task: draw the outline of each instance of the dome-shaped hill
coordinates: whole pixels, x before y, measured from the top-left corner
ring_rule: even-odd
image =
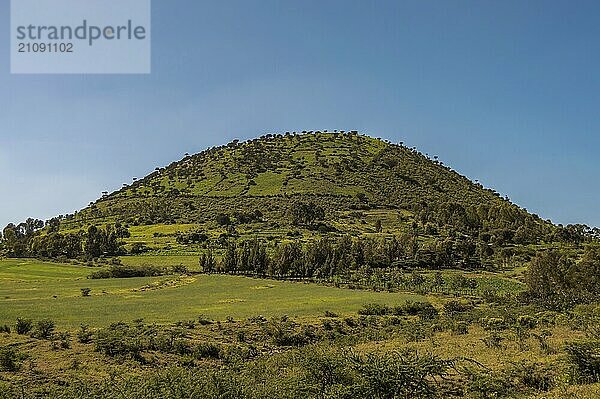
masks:
[[[242,143],[237,141],[187,157],[164,168],[159,168],[149,175],[118,191],[106,196],[77,214],[74,220],[77,224],[113,220],[145,224],[164,223],[190,223],[207,221],[221,213],[248,212],[258,210],[269,220],[282,220],[292,203],[302,202],[320,204],[331,218],[338,212],[365,209],[388,209],[403,210],[426,221],[436,221],[440,217],[449,223],[482,227],[491,219],[499,221],[497,227],[517,228],[521,225],[542,223],[539,219],[530,215],[492,191],[470,181],[436,160],[429,159],[414,149],[351,132],[345,133],[316,132],[305,134],[268,135]]]

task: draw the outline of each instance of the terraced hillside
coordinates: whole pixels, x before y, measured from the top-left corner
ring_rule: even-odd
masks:
[[[470,181],[441,163],[405,146],[353,133],[339,133],[318,132],[305,134],[268,135],[244,143],[234,142],[187,157],[164,168],[158,168],[146,177],[102,198],[63,223],[67,229],[87,224],[119,221],[132,225],[201,223],[212,220],[220,213],[245,214],[258,212],[266,220],[287,225],[289,209],[296,202],[312,202],[325,208],[327,220],[337,220],[355,210],[395,210],[397,224],[413,219],[438,225],[450,224],[461,230],[484,227],[517,229],[522,226],[536,229],[539,234],[547,224],[504,199],[494,192]]]

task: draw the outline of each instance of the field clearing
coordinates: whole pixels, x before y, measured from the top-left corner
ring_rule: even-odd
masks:
[[[424,300],[423,296],[400,293],[389,293],[341,289],[312,284],[285,282],[221,275],[199,275],[191,277],[170,276],[118,279],[88,280],[86,276],[96,269],[81,266],[65,265],[29,260],[0,260],[0,324],[14,324],[17,317],[37,319],[48,318],[55,320],[59,327],[78,327],[82,322],[94,326],[105,326],[116,321],[129,321],[141,318],[150,323],[172,323],[180,320],[194,319],[201,315],[221,320],[230,316],[238,319],[259,315],[268,317],[285,315],[304,317],[320,316],[327,310],[342,314],[356,313],[365,303],[375,302],[391,305],[399,304],[407,300]],[[81,288],[92,288],[91,297],[82,297]]]
[[[163,255],[156,255],[148,254],[150,255],[124,256],[119,258],[124,265],[137,266],[144,266],[146,265],[162,267],[171,267],[181,265],[187,266],[190,270],[199,270],[199,255],[171,255],[167,256]]]

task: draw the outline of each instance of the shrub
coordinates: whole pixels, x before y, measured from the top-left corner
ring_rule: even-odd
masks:
[[[432,304],[428,302],[417,302],[407,301],[402,307],[404,313],[412,316],[417,315],[423,319],[433,319],[438,316],[438,312],[436,308]]]
[[[14,372],[19,370],[22,362],[26,357],[25,355],[20,353],[13,348],[7,347],[3,348],[0,348],[0,371]]]
[[[134,242],[131,247],[130,252],[131,255],[141,254],[150,251],[150,249],[145,243],[141,242]]]
[[[136,329],[131,329],[127,324],[121,323],[116,323],[105,329],[99,330],[95,336],[95,350],[111,357],[130,355],[137,360],[142,360],[141,352],[146,348],[142,334]]]
[[[195,327],[195,320],[182,320],[184,321],[179,321],[175,324],[179,327],[185,328],[188,329],[194,329]]]
[[[568,360],[572,367],[572,376],[574,381],[582,383],[593,383],[600,382],[600,341],[594,340],[588,340],[584,341],[574,342],[567,343],[565,348],[568,355]]]
[[[489,334],[489,335],[482,339],[487,348],[499,349],[503,346],[501,344],[504,339],[503,337],[498,334],[494,332],[493,332]]]
[[[507,328],[507,326],[506,322],[504,318],[500,318],[491,317],[482,319],[481,323],[484,328],[484,329],[488,330],[497,331],[503,330]]]
[[[81,292],[83,297],[89,297],[91,294],[91,288],[81,288]]]
[[[94,272],[87,277],[90,279],[97,279],[120,278],[147,277],[153,277],[160,276],[165,274],[165,270],[157,266],[145,265],[138,266],[128,265],[112,265],[105,269]]]
[[[357,327],[358,325],[357,321],[354,318],[350,317],[346,317],[344,320],[344,322],[347,326],[352,327]]]
[[[173,274],[182,274],[180,275],[190,274],[189,268],[186,266],[182,264],[178,264],[171,267],[171,270]]]
[[[538,325],[545,327],[550,327],[556,325],[557,314],[555,312],[547,311],[543,311],[545,312],[540,312],[535,315],[536,320]]]
[[[506,371],[507,379],[514,381],[518,385],[524,387],[546,392],[553,388],[555,384],[556,378],[555,370],[549,365],[527,362],[529,361],[523,361],[519,363],[515,363]]]
[[[82,324],[79,329],[77,333],[77,341],[83,344],[87,344],[91,342],[93,334],[92,333],[89,329],[89,325]]]
[[[190,340],[180,338],[179,339],[175,339],[173,342],[173,347],[172,349],[174,353],[181,355],[187,355],[192,353],[192,347],[189,341]]]
[[[473,394],[474,397],[479,398],[501,398],[506,397],[514,393],[514,388],[510,382],[503,373],[495,373],[487,371],[485,372],[478,372],[471,370],[467,370],[469,376],[469,380],[467,384],[467,391]]]
[[[209,342],[205,342],[197,345],[193,348],[193,352],[194,356],[198,359],[203,359],[208,358],[215,359],[219,359],[221,355],[222,351],[221,346],[215,343]]]
[[[465,322],[457,322],[459,323],[452,324],[451,329],[452,334],[455,335],[464,335],[468,334],[469,328],[469,324]]]
[[[300,347],[308,344],[316,340],[316,335],[313,327],[309,326],[305,326],[300,329],[296,329],[290,324],[292,323],[282,322],[280,323],[272,323],[268,331],[268,333],[271,337],[275,345],[280,346],[285,346]]]
[[[9,334],[11,333],[11,329],[9,325],[0,325],[0,333],[4,333]]]
[[[263,324],[267,322],[268,320],[262,315],[258,315],[256,316],[252,316],[248,318],[248,320],[250,323],[257,324]]]
[[[72,346],[70,341],[71,337],[69,333],[67,332],[62,332],[57,334],[56,333],[53,337],[52,342],[52,348],[56,350],[57,349],[68,349]]]
[[[553,349],[550,346],[548,339],[552,334],[549,330],[545,330],[538,334],[532,334],[535,339],[537,339],[540,345],[540,349],[546,354],[550,354],[553,353]]]
[[[469,311],[473,309],[473,305],[463,301],[453,300],[444,304],[444,309],[445,313],[449,314],[456,313],[460,313]]]
[[[531,329],[535,328],[537,326],[537,322],[535,318],[531,316],[527,315],[522,315],[517,318],[517,322],[519,326],[526,328]]]
[[[16,324],[15,326],[15,330],[17,334],[24,335],[28,333],[32,330],[33,326],[33,321],[30,319],[17,318]]]
[[[363,308],[358,311],[359,315],[363,315],[382,316],[390,313],[390,308],[386,305],[375,303],[364,304]]]
[[[415,352],[395,352],[380,354],[354,355],[350,360],[353,368],[360,378],[352,388],[354,392],[346,397],[369,398],[427,398],[442,397],[439,387],[438,381],[448,375],[453,362],[443,360],[431,355],[420,355]]]
[[[33,333],[33,336],[40,339],[49,339],[52,335],[55,328],[55,324],[53,320],[48,319],[44,319],[37,322],[35,329]]]
[[[419,323],[411,323],[406,325],[403,332],[408,342],[418,342],[432,337],[433,333],[432,329]]]

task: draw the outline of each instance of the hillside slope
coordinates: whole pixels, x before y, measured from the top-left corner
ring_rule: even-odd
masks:
[[[494,192],[470,181],[436,160],[430,159],[414,149],[354,133],[339,133],[317,132],[306,134],[267,135],[244,143],[234,142],[187,157],[164,168],[158,168],[146,177],[102,198],[66,221],[65,225],[72,227],[88,224],[119,221],[130,224],[201,223],[212,220],[220,213],[238,213],[259,211],[268,220],[287,223],[286,215],[292,204],[302,202],[318,204],[325,208],[328,219],[335,220],[345,211],[378,209],[397,210],[400,216],[404,213],[423,224],[452,225],[459,230],[471,230],[509,228],[515,231],[524,226],[541,234],[548,224],[511,203]]]

